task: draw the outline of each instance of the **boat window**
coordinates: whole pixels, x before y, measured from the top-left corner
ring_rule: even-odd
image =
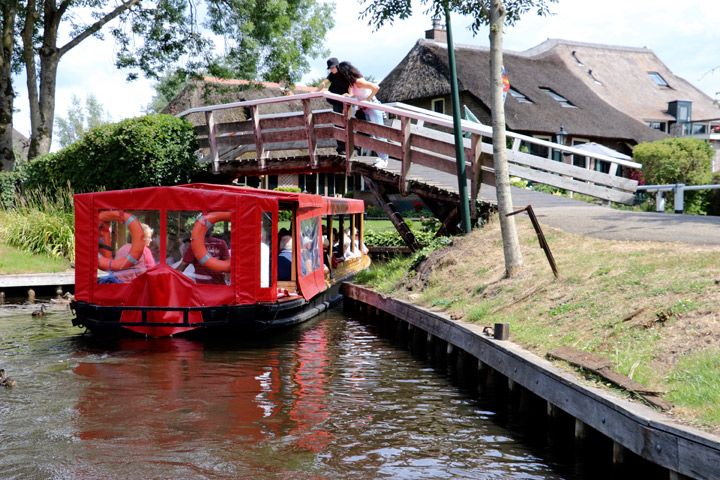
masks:
[[[273,229],[272,212],[262,212],[261,221],[260,264],[260,288],[267,288],[271,286],[271,281],[270,272],[272,272],[272,247]]]
[[[230,284],[231,232],[231,213],[227,211],[202,212],[198,211],[167,211],[167,264],[181,272],[199,284]],[[205,239],[202,243],[193,244],[192,238]]]
[[[158,211],[120,210],[99,210],[98,215],[98,259],[97,282],[101,284],[111,284],[128,283],[157,264],[159,259],[159,234],[160,217]]]
[[[302,275],[304,276],[320,268],[321,264],[321,257],[319,239],[319,217],[308,219],[301,221],[301,267]]]

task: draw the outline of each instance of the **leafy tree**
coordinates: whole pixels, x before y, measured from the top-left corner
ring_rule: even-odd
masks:
[[[110,121],[109,115],[105,111],[94,95],[90,95],[86,98],[84,110],[81,105],[80,100],[77,96],[73,95],[71,107],[68,109],[67,118],[59,117],[56,120],[56,125],[59,145],[63,148],[79,140],[86,131]]]
[[[670,138],[651,142],[641,143],[633,148],[633,159],[643,164],[643,175],[647,184],[671,184],[680,183],[688,185],[701,185],[710,183],[712,176],[712,160],[714,156],[714,150],[705,140],[684,137],[686,138]],[[698,213],[704,210],[703,204],[707,196],[707,192],[699,191],[687,191],[685,195],[685,210],[691,213]]]
[[[505,117],[502,90],[503,86],[501,78],[503,27],[514,25],[523,15],[532,10],[542,16],[549,14],[549,4],[558,2],[555,0],[420,0],[421,4],[427,6],[427,12],[437,16],[444,15],[449,18],[450,11],[473,17],[471,28],[475,35],[485,25],[489,25],[490,33],[491,65],[491,83],[488,87],[492,88],[493,158],[496,182],[496,188],[503,244],[506,275],[510,277],[518,273],[523,262],[515,225],[514,217],[506,217],[513,209],[510,187],[509,171],[505,151],[506,138],[505,131]],[[395,18],[406,19],[412,14],[412,3],[408,0],[363,0],[367,7],[362,11],[362,16],[368,18],[371,24],[378,28],[387,23],[391,24]]]
[[[55,114],[55,96],[58,65],[63,56],[92,36],[101,37],[106,30],[113,35],[117,43],[116,66],[129,70],[128,79],[135,79],[142,73],[150,78],[158,78],[179,65],[187,71],[195,71],[220,65],[241,78],[295,81],[308,69],[308,58],[322,54],[322,41],[332,22],[332,5],[318,0],[288,0],[282,1],[250,0],[2,0],[0,9],[2,33],[0,75],[0,155],[9,158],[10,145],[6,131],[12,128],[12,100],[14,93],[10,73],[12,68],[24,67],[30,106],[31,131],[30,158],[49,151]],[[69,32],[69,39],[64,45],[58,45],[60,31]],[[81,20],[89,14],[91,18],[87,21]]]

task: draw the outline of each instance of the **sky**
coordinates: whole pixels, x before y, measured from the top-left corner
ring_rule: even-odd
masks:
[[[561,0],[551,6],[552,17],[539,17],[530,12],[515,25],[505,29],[504,46],[506,50],[521,51],[535,46],[549,38],[631,47],[646,47],[654,51],[672,72],[688,81],[713,98],[720,97],[720,66],[720,0]],[[82,100],[93,94],[114,121],[143,114],[150,103],[154,92],[152,82],[144,79],[132,82],[125,81],[126,72],[114,68],[115,47],[109,34],[106,41],[88,39],[64,57],[60,62],[56,101],[56,116],[65,117],[74,94]],[[326,36],[326,47],[331,56],[350,61],[364,73],[379,82],[393,69],[431,26],[431,20],[418,0],[413,0],[413,16],[406,20],[394,22],[375,31],[359,15],[363,7],[357,0],[335,0],[335,27]],[[454,43],[489,47],[487,26],[474,37],[468,28],[472,21],[469,17],[452,16]],[[15,129],[26,135],[30,133],[29,111],[24,77],[15,77],[15,87],[19,95],[16,99]],[[311,60],[311,69],[303,78],[303,83],[326,76],[326,66],[324,57]]]

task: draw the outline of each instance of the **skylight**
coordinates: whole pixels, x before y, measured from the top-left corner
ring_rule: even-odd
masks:
[[[659,86],[662,87],[669,87],[669,85],[665,79],[657,72],[648,72],[649,77]]]
[[[574,105],[567,99],[553,90],[549,88],[545,87],[538,87],[543,91],[560,104],[563,108],[578,108]]]
[[[525,96],[525,95],[511,87],[509,90],[509,92],[513,98],[514,98],[520,103],[528,103],[530,104],[535,103]]]

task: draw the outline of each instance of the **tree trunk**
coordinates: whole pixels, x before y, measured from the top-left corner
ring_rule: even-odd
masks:
[[[496,181],[496,188],[506,272],[507,277],[511,277],[518,273],[523,264],[514,217],[506,217],[513,209],[510,186],[509,173],[506,155],[505,114],[504,109],[502,76],[503,56],[502,50],[503,32],[506,10],[502,0],[492,0],[492,7],[490,13],[490,34],[492,98],[493,158]]]
[[[15,160],[13,148],[13,123],[12,119],[15,95],[12,84],[12,56],[14,44],[14,28],[16,16],[16,4],[14,0],[8,0],[3,2],[0,12],[0,170],[9,170],[13,168]]]

